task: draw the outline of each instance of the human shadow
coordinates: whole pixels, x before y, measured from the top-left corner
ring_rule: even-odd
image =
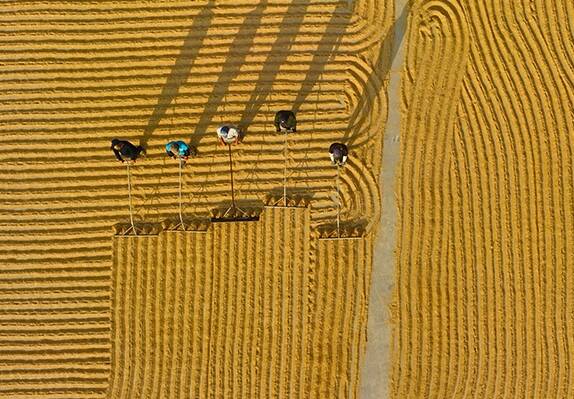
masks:
[[[260,26],[268,0],[262,0],[245,18],[231,44],[224,63],[212,90],[206,102],[202,113],[196,125],[189,143],[197,148],[202,138],[213,121],[214,117],[218,112],[218,108],[222,104],[232,82],[238,76],[254,42],[257,31]]]
[[[303,27],[311,22],[305,20],[310,17],[310,6],[317,4],[310,0],[294,0],[289,3],[287,8],[282,14],[282,18],[278,23],[278,29],[273,42],[267,51],[267,55],[259,72],[257,80],[239,120],[239,124],[244,134],[248,134],[251,125],[264,107],[269,106],[275,85],[279,82],[278,78],[288,62],[289,58],[295,55],[303,55],[305,50],[298,50],[295,46],[304,40],[310,40],[305,37]],[[341,11],[342,6],[339,2],[336,9],[325,23],[327,27],[324,33],[319,34],[317,48],[321,51],[329,51],[335,38],[331,35],[341,35],[344,31],[344,25],[332,26],[333,22]],[[317,68],[312,62],[319,62],[320,58],[314,56],[308,62],[307,69]],[[292,102],[277,107],[274,111],[282,109],[293,109]],[[253,168],[248,171],[249,176],[257,176],[257,168]],[[259,179],[254,179],[248,187],[255,185],[259,190]],[[288,88],[285,93],[278,93],[284,98],[292,93]],[[265,144],[261,145],[259,154],[265,153]],[[307,75],[303,82],[309,84],[306,80],[313,77]],[[297,87],[298,82],[293,82],[293,86]]]
[[[274,42],[264,63],[255,87],[251,94],[239,123],[239,125],[245,133],[254,119],[272,92],[273,86],[279,73],[280,68],[291,54],[288,50],[295,44],[311,1],[309,0],[291,2],[288,7],[280,24],[280,29]]]
[[[173,66],[160,95],[156,105],[140,140],[139,144],[145,148],[154,132],[158,127],[168,108],[177,96],[181,87],[187,82],[192,66],[198,55],[211,24],[213,16],[212,8],[214,5],[214,0],[209,0],[208,4],[204,6],[199,14],[193,18],[192,24],[182,46],[182,49]]]
[[[352,11],[346,2],[339,2],[333,12],[317,49],[313,52],[313,56],[308,69],[302,85],[293,103],[292,109],[294,113],[297,113],[301,106],[312,92],[318,81],[320,80],[328,62],[333,57],[340,45],[351,19]]]
[[[371,73],[362,86],[361,93],[357,104],[349,119],[345,135],[345,138],[354,137],[346,143],[351,146],[357,137],[353,136],[352,132],[362,117],[369,114],[372,110],[374,101],[373,96],[378,96],[384,83],[387,79],[392,65],[404,38],[406,32],[407,18],[410,8],[410,2],[407,2],[403,7],[400,15],[393,23],[387,32],[381,44]]]

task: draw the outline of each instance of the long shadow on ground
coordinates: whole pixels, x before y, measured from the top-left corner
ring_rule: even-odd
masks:
[[[290,4],[281,23],[279,32],[260,73],[258,82],[248,101],[240,122],[241,127],[246,130],[271,95],[273,87],[280,69],[287,59],[292,53],[286,50],[296,43],[299,34],[308,8],[313,3],[309,0],[299,2],[294,2]],[[316,84],[330,58],[340,42],[340,39],[345,32],[351,14],[343,3],[339,3],[335,9],[310,63],[302,86],[292,106],[285,109],[293,109],[295,113]]]
[[[157,103],[140,140],[140,145],[147,147],[150,138],[165,115],[168,108],[177,96],[182,85],[187,82],[192,66],[198,55],[211,24],[213,16],[212,8],[214,4],[214,0],[210,0],[208,4],[204,6],[199,14],[193,18],[192,24],[182,46],[182,49],[168,77],[160,95]]]
[[[191,137],[191,144],[197,147],[203,136],[217,113],[219,107],[223,102],[231,84],[238,75],[254,42],[257,31],[260,26],[264,11],[268,4],[268,0],[262,0],[253,11],[246,16],[229,48],[229,52],[226,56],[226,60],[210,95],[204,107],[204,110],[199,120]]]
[[[373,70],[367,80],[363,84],[359,101],[350,117],[345,137],[347,140],[350,136],[352,138],[346,142],[351,147],[356,137],[353,134],[353,130],[361,119],[370,114],[374,101],[373,96],[378,96],[386,79],[387,79],[392,64],[396,56],[405,33],[406,20],[409,8],[408,3],[403,8],[399,17],[396,19],[387,32],[383,41],[380,46],[378,54],[373,66]],[[401,27],[400,31],[396,27]],[[390,52],[390,56],[386,55]]]

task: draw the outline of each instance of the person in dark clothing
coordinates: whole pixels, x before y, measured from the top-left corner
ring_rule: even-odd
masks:
[[[276,113],[275,118],[274,124],[276,128],[276,132],[284,132],[291,133],[296,132],[296,119],[295,114],[291,111],[281,110]]]
[[[346,145],[341,143],[332,143],[329,149],[330,157],[333,165],[342,166],[346,163],[348,155],[348,149]]]
[[[118,161],[122,162],[131,161],[135,162],[140,153],[145,149],[141,146],[135,146],[128,141],[122,140],[116,138],[111,141],[111,149]]]

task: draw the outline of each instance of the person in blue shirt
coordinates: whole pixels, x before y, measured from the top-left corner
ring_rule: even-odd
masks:
[[[192,155],[192,151],[189,145],[182,141],[171,141],[166,144],[166,152],[168,156],[173,159],[180,159],[186,160]]]

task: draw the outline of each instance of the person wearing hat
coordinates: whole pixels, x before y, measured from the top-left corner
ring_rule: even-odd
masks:
[[[241,139],[241,130],[231,125],[223,125],[218,128],[217,131],[218,138],[221,145],[227,145],[236,144],[240,143]]]
[[[189,146],[185,142],[181,141],[171,141],[166,144],[165,149],[166,147],[166,152],[168,156],[173,159],[180,159],[187,160],[191,154],[191,150]]]
[[[333,165],[342,166],[346,163],[348,156],[348,149],[346,145],[341,143],[332,143],[329,149],[330,158]]]
[[[292,133],[296,132],[296,121],[295,114],[291,111],[281,110],[276,113],[275,118],[274,124],[277,132]]]
[[[141,146],[135,146],[128,141],[116,139],[118,138],[114,138],[111,142],[111,149],[118,161],[122,162],[131,161],[135,162],[140,153],[145,149]]]

